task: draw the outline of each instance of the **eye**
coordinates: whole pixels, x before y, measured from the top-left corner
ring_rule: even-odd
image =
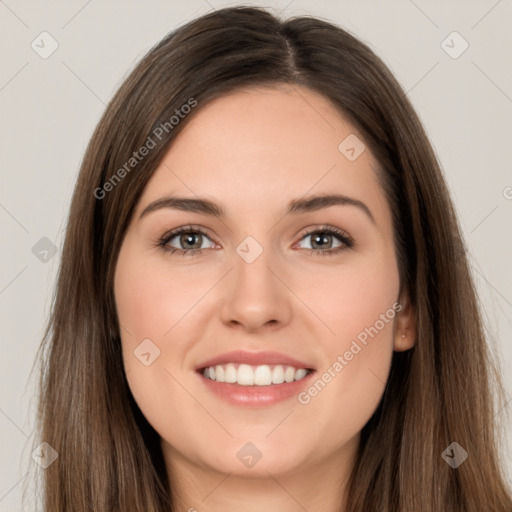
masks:
[[[311,237],[310,247],[305,250],[309,250],[311,254],[326,255],[334,255],[354,246],[354,240],[346,233],[336,228],[326,226],[324,227],[318,228],[313,231],[309,231],[301,239],[301,241]],[[333,246],[334,239],[337,239],[339,243],[337,246]]]
[[[172,254],[177,252],[178,254],[185,255],[193,255],[202,252],[202,249],[208,248],[208,244],[204,245],[205,239],[210,239],[202,229],[192,226],[187,226],[165,234],[158,242],[157,245],[167,252]],[[178,247],[173,246],[172,244],[178,245]]]
[[[202,250],[208,248],[207,239],[213,244],[206,233],[201,228],[190,225],[172,231],[165,234],[162,238],[158,240],[156,245],[165,251],[171,254],[176,253],[180,255],[193,255],[202,253]],[[312,254],[323,255],[333,255],[350,248],[354,245],[353,239],[346,233],[334,227],[324,226],[308,232],[301,238],[301,241],[311,237],[310,247],[304,248]],[[336,238],[338,241],[338,245],[334,245]]]

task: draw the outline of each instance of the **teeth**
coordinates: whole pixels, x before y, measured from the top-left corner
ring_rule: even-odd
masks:
[[[223,369],[222,365],[217,365],[215,368],[215,379],[220,381],[224,381],[225,377],[224,376],[224,367]]]
[[[303,369],[297,369],[295,373],[295,380],[300,380],[306,376],[307,372],[307,370]]]
[[[284,372],[284,378],[286,382],[291,382],[294,380],[296,371],[295,370],[293,367],[288,366]]]
[[[229,383],[235,383],[237,380],[237,370],[233,364],[229,364],[225,366],[224,378],[224,382]]]
[[[250,385],[254,385],[254,374],[253,370],[250,365],[241,364],[238,369],[237,376],[237,384],[249,386]]]
[[[275,366],[272,372],[272,382],[275,384],[279,384],[283,383],[285,379],[284,380],[285,373],[283,367],[284,366],[278,365],[276,366]]]
[[[245,364],[238,364],[230,363],[228,364],[205,368],[203,371],[203,377],[219,382],[234,383],[245,386],[265,386],[273,384],[281,384],[285,382],[289,383],[294,381],[303,379],[310,371],[302,368],[297,369],[291,366],[275,365],[264,365],[252,366]]]
[[[258,366],[254,372],[254,384],[259,386],[268,385],[272,384],[272,372],[269,366],[264,365],[262,366]],[[249,371],[253,372],[249,365]]]

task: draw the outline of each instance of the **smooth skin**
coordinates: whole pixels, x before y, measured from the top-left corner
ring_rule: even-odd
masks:
[[[201,107],[179,135],[146,186],[122,244],[115,275],[115,299],[120,323],[124,363],[131,391],[141,411],[160,436],[177,509],[214,512],[267,511],[293,512],[307,510],[338,511],[346,481],[353,465],[361,431],[381,400],[394,352],[412,348],[416,334],[413,310],[405,294],[401,297],[390,207],[377,180],[378,163],[367,148],[352,162],[337,147],[351,133],[362,139],[326,98],[304,87],[282,85],[274,88],[251,88],[225,95]],[[233,349],[277,351],[310,363],[320,377],[348,349],[359,334],[371,326],[398,301],[402,308],[308,404],[301,404],[296,397],[265,407],[246,408],[228,404],[208,390],[194,369],[203,361]],[[206,198],[220,204],[225,210],[224,218],[163,207],[139,217],[151,202],[169,196]],[[285,215],[289,201],[307,196],[339,193],[365,203],[373,218],[354,205],[335,205],[315,211]],[[157,244],[169,231],[192,224],[207,233],[168,239],[166,248],[190,252],[184,255],[167,251]],[[147,367],[133,353],[144,339],[150,339],[161,354]],[[325,225],[340,229],[354,240],[354,245],[334,254],[320,255],[320,250],[334,251],[345,244],[335,235],[320,236]],[[235,249],[250,236],[264,251],[250,264]],[[251,468],[243,464],[236,454],[249,441],[263,454]]]

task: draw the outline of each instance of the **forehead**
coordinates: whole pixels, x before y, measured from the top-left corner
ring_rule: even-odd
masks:
[[[376,210],[385,209],[387,205],[376,175],[378,164],[360,136],[327,98],[305,87],[283,85],[276,88],[250,88],[230,93],[211,101],[194,112],[194,116],[176,138],[146,187],[140,202],[141,207],[164,194],[203,195],[221,199],[229,213],[230,208],[239,212],[253,209],[260,205],[277,210],[290,200],[311,193],[343,193],[373,204]]]

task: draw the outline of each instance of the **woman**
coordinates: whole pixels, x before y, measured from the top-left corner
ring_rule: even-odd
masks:
[[[493,383],[500,380],[486,347],[479,310],[454,210],[431,145],[404,92],[379,58],[366,46],[339,27],[307,16],[282,22],[261,8],[237,7],[214,11],[174,31],[147,54],[110,102],[87,149],[73,197],[54,306],[41,351],[40,438],[59,454],[44,472],[44,504],[47,511],[308,510],[343,511],[511,511],[512,499],[498,462],[494,420]]]

